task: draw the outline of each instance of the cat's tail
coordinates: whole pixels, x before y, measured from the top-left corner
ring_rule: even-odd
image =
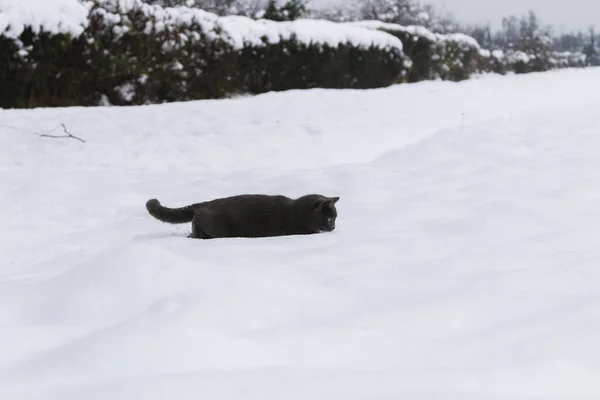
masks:
[[[146,202],[146,207],[150,215],[163,222],[175,224],[190,222],[192,221],[195,212],[191,206],[187,206],[179,208],[170,208],[162,206],[157,199],[151,199]]]

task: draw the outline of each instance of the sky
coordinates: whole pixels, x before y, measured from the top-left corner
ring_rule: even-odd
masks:
[[[511,14],[521,15],[532,9],[538,16],[544,25],[553,25],[559,32],[561,28],[567,31],[575,29],[587,29],[590,24],[596,24],[600,29],[600,0],[571,0],[567,2],[556,0],[504,0],[500,1],[494,0],[428,0],[429,4],[433,4],[451,13],[457,18],[466,22],[489,22],[494,26],[499,26],[502,17]]]
[[[499,27],[503,16],[514,14],[518,16],[525,14],[530,9],[534,10],[540,19],[543,25],[552,25],[558,33],[562,30],[566,32],[573,30],[586,30],[590,24],[595,24],[600,31],[600,0],[571,0],[567,2],[556,0],[421,0],[421,2],[437,6],[441,10],[451,13],[462,22],[467,23],[476,22],[485,23],[489,22],[493,28]],[[315,4],[325,4],[331,2],[340,3],[348,0],[313,0]]]

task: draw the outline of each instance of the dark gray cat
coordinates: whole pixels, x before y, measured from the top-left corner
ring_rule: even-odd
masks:
[[[312,194],[293,199],[279,195],[245,194],[198,203],[179,208],[170,208],[162,206],[157,199],[147,200],[146,207],[149,213],[157,219],[164,222],[176,224],[192,222],[192,231],[189,238],[207,239],[231,237],[245,237],[250,238],[291,235],[314,234],[322,232],[330,232],[334,230],[337,213],[335,206],[340,197],[327,197],[317,194]]]

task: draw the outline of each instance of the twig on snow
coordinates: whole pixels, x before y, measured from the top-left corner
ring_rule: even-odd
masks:
[[[41,137],[56,138],[71,138],[79,141],[83,143],[86,141],[76,136],[71,134],[63,123],[61,123],[60,126],[54,129],[48,133],[42,134],[36,134]],[[52,135],[49,133],[51,133],[57,130],[61,125],[65,134],[66,135]]]

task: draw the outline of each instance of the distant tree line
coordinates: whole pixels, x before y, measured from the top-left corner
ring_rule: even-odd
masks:
[[[600,66],[600,47],[598,46],[600,37],[595,31],[594,27],[590,26],[587,31],[580,31],[557,34],[551,26],[542,26],[535,12],[530,10],[526,16],[518,17],[513,15],[502,18],[501,28],[494,33],[489,26],[466,26],[459,28],[465,33],[473,37],[484,47],[490,49],[521,49],[525,51],[533,47],[545,48],[551,51],[563,52],[582,53],[586,55],[588,65]]]

